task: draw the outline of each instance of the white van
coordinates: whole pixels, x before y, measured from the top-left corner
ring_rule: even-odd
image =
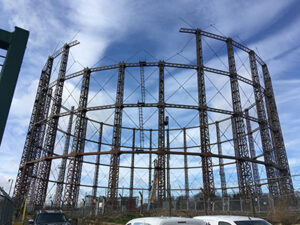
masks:
[[[206,225],[206,223],[200,219],[187,218],[181,217],[146,217],[142,218],[138,218],[131,220],[126,223],[126,225]]]
[[[271,224],[264,220],[260,218],[251,217],[241,216],[231,216],[221,215],[217,215],[215,216],[198,216],[194,217],[194,219],[198,219],[210,224],[211,225],[271,225]]]

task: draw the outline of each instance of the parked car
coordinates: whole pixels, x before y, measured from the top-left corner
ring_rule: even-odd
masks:
[[[68,221],[65,215],[62,211],[51,211],[47,210],[45,211],[41,211],[37,212],[34,218],[29,220],[29,224],[36,225],[70,225],[71,220],[69,219]]]
[[[260,218],[251,217],[241,216],[230,216],[220,215],[217,215],[213,216],[198,216],[194,217],[194,219],[198,219],[206,222],[210,224],[211,225],[271,225],[271,224],[264,220]]]
[[[180,217],[146,217],[142,218],[138,218],[131,220],[126,223],[126,225],[177,225],[175,224],[182,225],[205,225],[207,224],[203,221],[199,219],[188,218]]]

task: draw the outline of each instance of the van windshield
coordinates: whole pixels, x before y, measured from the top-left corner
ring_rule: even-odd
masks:
[[[249,220],[247,221],[233,221],[238,225],[269,225],[271,224],[263,220]]]

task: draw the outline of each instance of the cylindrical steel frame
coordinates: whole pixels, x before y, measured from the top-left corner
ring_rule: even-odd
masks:
[[[184,194],[187,199],[194,192],[203,192],[205,209],[211,210],[211,201],[216,196],[216,192],[220,189],[223,197],[228,196],[227,189],[238,188],[241,198],[253,198],[253,195],[260,195],[264,184],[259,180],[258,165],[264,166],[269,192],[274,197],[281,195],[294,193],[274,96],[270,76],[266,65],[260,57],[253,51],[231,39],[199,30],[181,28],[181,32],[194,34],[196,41],[196,65],[175,63],[162,61],[152,62],[124,63],[93,68],[87,68],[81,71],[67,75],[66,70],[69,48],[77,44],[77,41],[67,44],[49,59],[42,73],[18,175],[14,194],[16,198],[22,201],[22,196],[27,195],[30,189],[38,191],[31,193],[31,198],[36,206],[42,206],[46,201],[48,183],[52,182],[57,184],[55,196],[55,206],[61,206],[62,192],[64,186],[63,206],[70,207],[76,207],[79,199],[79,187],[90,187],[93,198],[96,198],[98,189],[107,190],[107,205],[115,209],[119,190],[128,190],[129,208],[133,208],[132,199],[137,190],[150,192],[152,180],[156,179],[151,174],[158,174],[157,198],[158,206],[162,206],[162,201],[173,192],[179,191],[170,182],[171,171],[183,169],[184,173]],[[195,71],[197,80],[198,104],[194,105],[167,103],[165,99],[165,71],[169,68],[176,68]],[[146,102],[143,95],[142,102],[134,103],[124,103],[125,78],[127,69],[134,68],[140,68],[142,94],[145,95],[144,72],[145,67],[156,67],[158,80],[158,102]],[[90,79],[96,72],[113,70],[118,68],[118,74],[115,104],[88,106]],[[210,107],[206,101],[205,72],[229,77],[232,102],[232,110]],[[226,43],[229,69],[226,71],[205,66],[203,60],[202,37],[219,40]],[[184,109],[198,112],[199,122],[192,126],[166,129],[165,113],[168,108],[177,109]],[[64,84],[67,80],[82,76],[82,83],[78,107],[74,109],[69,109],[61,105]],[[234,47],[249,54],[249,62],[251,70],[251,79],[245,77],[238,74],[236,69]],[[252,87],[255,99],[251,107],[255,107],[258,115],[250,115],[249,108],[242,108],[239,86],[241,82]],[[140,127],[129,127],[121,126],[124,108],[139,108],[139,115]],[[157,126],[150,129],[143,128],[143,113],[142,108],[157,108],[158,121]],[[109,124],[88,116],[88,112],[96,111],[114,108],[114,124]],[[81,183],[82,167],[85,163],[94,165],[94,177],[92,185]],[[226,166],[236,163],[238,187],[228,183],[225,176]],[[62,54],[60,70],[57,80],[49,84],[53,59]],[[66,135],[65,149],[62,154],[56,154],[55,149],[55,140],[58,132]],[[135,186],[135,170],[148,170],[148,180],[144,186]],[[61,171],[57,180],[50,180],[51,162],[56,159],[61,159]],[[86,136],[88,123],[94,123],[99,124],[98,140],[94,140]],[[130,169],[130,179],[128,187],[119,187],[120,169]],[[259,132],[261,138],[263,154],[259,157],[255,152],[253,133]],[[203,169],[197,180],[197,188],[190,187],[190,177],[188,172],[192,169]],[[197,128],[199,132],[199,144],[191,144],[187,141],[188,131]],[[99,182],[99,167],[109,167],[107,185]],[[171,132],[182,132],[182,146],[171,145]],[[232,131],[232,138],[222,138],[220,126],[224,123],[228,123]],[[136,154],[149,155],[148,165],[136,166]],[[67,131],[58,127],[59,119],[69,115],[70,122]],[[121,141],[123,130],[132,132],[131,136],[132,142],[131,146]],[[171,156],[183,156],[182,165],[175,167],[170,166]],[[224,119],[208,122],[209,113],[215,113],[229,115]],[[222,145],[234,142],[232,150],[234,154],[223,154]],[[189,161],[190,157],[196,157],[201,158],[201,166],[191,167]],[[120,165],[121,155],[131,155],[130,165]],[[106,128],[112,128],[112,142],[107,141],[103,136]],[[97,148],[93,151],[84,152],[86,143],[92,143],[97,144]],[[110,155],[110,163],[100,163],[100,155]],[[212,135],[209,131],[209,127],[215,127],[216,143],[211,142]],[[257,63],[261,66],[264,84],[260,84]],[[51,92],[55,88],[50,116],[48,112]],[[73,114],[77,116],[73,134],[71,131]],[[96,161],[84,160],[88,156],[96,156]],[[140,135],[140,146],[136,145],[136,140],[138,131]],[[72,138],[72,151],[68,153],[70,138]],[[157,167],[155,168],[152,161],[157,154]],[[47,134],[43,145],[45,126],[47,126]],[[214,172],[214,168],[219,168],[219,178]],[[66,179],[64,176],[67,160],[68,168]],[[258,128],[252,130],[251,123],[255,123]],[[220,180],[221,186],[216,188],[216,180]],[[211,150],[216,144],[217,152]],[[264,160],[257,160],[263,156]],[[62,113],[61,106],[65,109]],[[153,173],[154,168],[158,173]],[[230,160],[227,164],[224,160]],[[202,176],[202,186],[200,181]]]

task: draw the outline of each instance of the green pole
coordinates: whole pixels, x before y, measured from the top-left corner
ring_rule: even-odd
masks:
[[[15,27],[15,32],[10,32],[0,29],[0,48],[7,51],[4,63],[3,62],[2,69],[0,75],[0,144],[1,144],[4,131],[9,111],[14,92],[23,58],[27,42],[29,35],[29,31],[27,31],[17,27]]]

